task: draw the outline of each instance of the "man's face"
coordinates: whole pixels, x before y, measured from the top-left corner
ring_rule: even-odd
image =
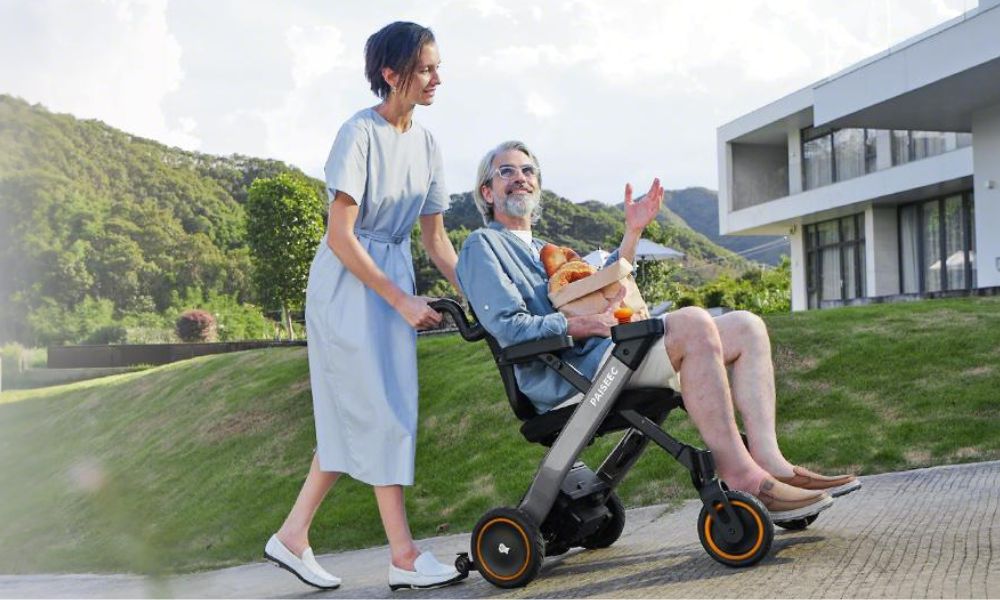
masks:
[[[500,213],[511,217],[520,218],[528,218],[540,202],[540,190],[535,166],[529,157],[519,150],[509,150],[499,155],[494,159],[491,181],[484,193],[484,198],[493,204],[495,213]],[[501,169],[514,172],[505,178],[501,174]],[[534,171],[527,175],[524,170]],[[508,170],[504,167],[514,167]]]

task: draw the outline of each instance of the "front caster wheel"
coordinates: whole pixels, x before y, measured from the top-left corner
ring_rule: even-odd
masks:
[[[482,576],[493,585],[503,588],[513,588],[526,586],[537,576],[544,558],[544,540],[537,526],[528,515],[518,509],[502,507],[490,510],[478,522],[472,532],[472,559]]]
[[[470,571],[477,569],[469,556],[467,552],[462,552],[457,555],[454,563],[455,569],[459,572],[463,579],[467,577]]]
[[[819,514],[815,514],[807,517],[785,521],[776,521],[774,524],[784,529],[792,531],[799,531],[805,529],[815,521]]]
[[[726,491],[725,495],[736,514],[744,531],[741,539],[730,541],[725,540],[725,516],[720,502],[710,511],[707,506],[702,508],[698,523],[699,538],[704,548],[712,558],[721,563],[733,567],[746,567],[755,564],[765,557],[769,551],[773,539],[774,529],[769,514],[759,500],[747,493],[738,491]]]

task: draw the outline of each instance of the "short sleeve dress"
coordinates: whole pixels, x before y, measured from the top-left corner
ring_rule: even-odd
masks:
[[[371,485],[413,484],[418,400],[416,332],[388,303],[366,286],[345,267],[329,247],[324,236],[311,266],[306,297],[306,320],[309,362],[320,469],[326,471],[342,472]],[[354,234],[379,268],[403,290],[413,294],[415,282],[409,235],[418,216],[443,212],[448,206],[440,152],[431,134],[416,122],[402,134],[373,109],[364,109],[348,120],[339,130],[325,167],[326,183],[330,202],[338,190],[352,197],[360,208]]]

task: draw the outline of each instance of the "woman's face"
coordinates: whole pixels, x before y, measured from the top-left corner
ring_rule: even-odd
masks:
[[[425,106],[432,104],[437,86],[441,84],[441,79],[439,74],[440,60],[438,49],[435,43],[428,43],[423,46],[419,54],[416,66],[407,86],[402,92],[403,98],[410,103]]]

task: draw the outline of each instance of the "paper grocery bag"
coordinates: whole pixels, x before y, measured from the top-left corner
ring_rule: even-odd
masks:
[[[607,308],[608,304],[619,292],[622,285],[627,289],[623,303],[634,311],[633,320],[649,319],[649,311],[632,276],[633,267],[626,259],[620,259],[605,267],[594,274],[573,282],[550,294],[549,298],[555,308],[568,317],[590,315],[602,312]]]

